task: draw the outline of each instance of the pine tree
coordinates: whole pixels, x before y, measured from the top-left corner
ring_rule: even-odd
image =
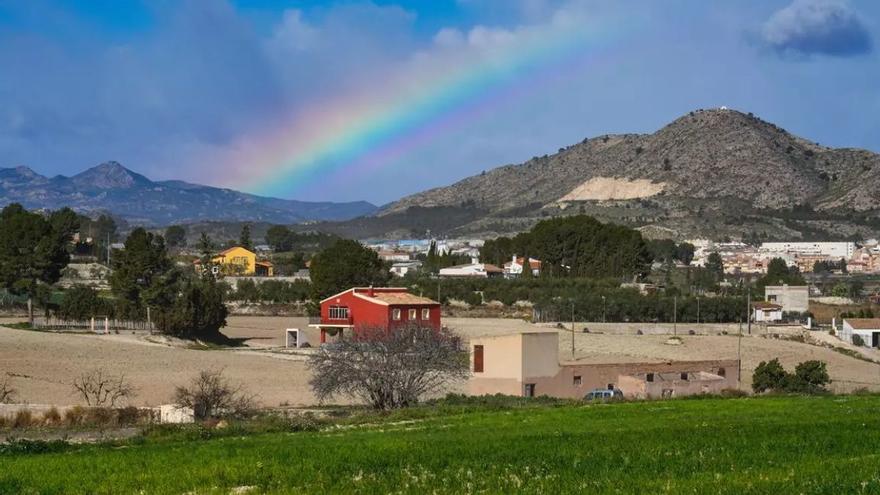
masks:
[[[244,224],[241,230],[240,234],[239,245],[244,248],[248,250],[253,251],[254,247],[251,239],[250,226],[249,224]]]

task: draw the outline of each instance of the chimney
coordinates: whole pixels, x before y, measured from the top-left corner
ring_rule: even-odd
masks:
[[[366,294],[370,297],[374,297],[375,295],[373,285],[370,285],[368,289],[368,294]]]
[[[512,256],[512,263],[515,264],[517,263],[517,256],[518,255],[514,254]]]

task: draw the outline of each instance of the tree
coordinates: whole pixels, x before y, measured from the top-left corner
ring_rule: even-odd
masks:
[[[437,330],[428,327],[406,326],[390,332],[382,328],[359,328],[353,336],[349,336],[330,346],[323,346],[309,358],[309,366],[313,376],[309,384],[321,402],[331,397],[344,396],[359,399],[376,409],[387,410],[415,405],[424,395],[437,391],[449,382],[466,379],[470,374],[468,355],[460,338],[447,329]]]
[[[182,338],[195,339],[216,340],[224,338],[219,329],[225,326],[228,310],[223,301],[224,297],[221,285],[211,276],[191,276],[183,279],[179,284],[171,285],[178,288],[172,292],[171,301],[157,308],[156,324],[158,329],[164,333]]]
[[[716,252],[713,252],[708,255],[705,265],[705,268],[715,277],[716,282],[723,280],[724,276],[724,270],[723,261],[720,255]]]
[[[177,225],[172,225],[165,229],[165,240],[168,246],[173,247],[186,247],[186,230],[183,226]]]
[[[752,388],[754,392],[759,393],[767,391],[782,390],[786,377],[786,372],[779,362],[778,358],[775,358],[769,362],[761,361],[754,371],[752,382]]]
[[[28,212],[20,204],[11,204],[0,211],[0,286],[17,295],[25,295],[28,299],[28,315],[30,324],[33,325],[33,301],[40,289],[56,282],[61,277],[61,272],[69,260],[69,254],[66,249],[71,238],[68,210],[62,210],[50,216],[48,220],[39,214]]]
[[[253,251],[254,247],[251,237],[250,224],[244,224],[241,229],[240,234],[239,241],[239,245],[244,248],[248,250]]]
[[[15,388],[11,385],[8,375],[0,382],[0,404],[7,404],[12,403],[15,399],[17,392]]]
[[[680,244],[676,247],[676,259],[683,263],[685,265],[690,265],[694,257],[695,251],[695,246],[690,243],[685,242]]]
[[[192,380],[189,386],[178,386],[175,391],[174,398],[175,404],[182,408],[191,408],[196,418],[201,419],[225,417],[244,417],[250,415],[256,407],[256,397],[245,392],[242,385],[233,385],[224,377],[221,370],[205,370]]]
[[[128,303],[130,311],[138,310],[145,302],[142,297],[142,292],[151,287],[154,282],[164,282],[164,277],[172,268],[172,263],[168,256],[163,237],[151,233],[142,228],[135,228],[126,240],[124,249],[118,252],[113,259],[113,272],[110,277],[111,289],[116,296]]]
[[[313,301],[319,301],[324,298],[352,287],[381,286],[385,285],[390,278],[390,273],[385,263],[380,259],[375,251],[365,247],[355,240],[340,240],[317,254],[312,260],[310,275],[313,287]]]
[[[804,285],[806,283],[796,267],[789,267],[783,259],[779,258],[773,258],[768,265],[767,272],[765,276],[758,282],[758,287],[764,287],[768,285],[781,285],[785,284],[792,285]]]
[[[288,228],[282,225],[274,225],[268,229],[266,236],[266,243],[276,252],[286,252],[292,250],[293,247],[294,235]]]
[[[87,406],[94,407],[114,407],[119,403],[133,398],[136,394],[134,387],[126,380],[124,375],[111,375],[99,368],[82,374],[73,381],[72,385],[76,393],[83,399]]]
[[[65,320],[83,321],[96,316],[105,311],[105,306],[103,302],[100,298],[97,291],[90,287],[84,286],[76,286],[65,291],[63,299],[57,311],[57,316]]]
[[[786,391],[790,392],[805,393],[818,393],[826,391],[825,386],[831,382],[827,369],[826,363],[816,360],[811,360],[799,363],[796,367],[794,375],[790,375],[786,385]]]

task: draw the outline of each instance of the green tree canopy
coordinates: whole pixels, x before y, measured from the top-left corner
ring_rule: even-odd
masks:
[[[251,238],[251,232],[249,224],[244,224],[241,229],[239,240],[239,245],[247,250],[254,251],[254,245]]]
[[[712,274],[716,282],[723,280],[724,276],[724,270],[723,261],[720,255],[716,252],[713,252],[708,255],[705,265],[705,268]]]
[[[293,250],[294,235],[287,226],[279,225],[274,225],[268,229],[266,236],[266,243],[276,252],[285,252]]]
[[[126,239],[124,249],[114,253],[113,262],[113,272],[110,277],[110,283],[113,293],[119,298],[131,304],[133,308],[140,308],[145,302],[141,294],[156,282],[163,281],[173,266],[168,256],[164,240],[161,236],[153,234],[142,228],[135,228]]]
[[[646,275],[650,270],[651,255],[640,233],[633,229],[612,224],[604,224],[585,214],[540,221],[531,231],[519,234],[512,239],[503,237],[487,241],[481,249],[481,259],[500,264],[510,260],[513,254],[522,255],[526,253],[542,262],[542,270],[546,275],[554,276],[599,278],[606,277],[627,278]]]
[[[168,246],[173,247],[182,247],[186,246],[186,230],[183,226],[177,225],[173,225],[166,228],[165,233],[165,240]]]
[[[317,302],[326,297],[352,287],[375,286],[383,286],[389,281],[390,274],[386,265],[378,256],[376,252],[353,240],[337,240],[334,244],[318,253],[312,260],[310,271],[313,288],[313,301]]]
[[[42,286],[55,283],[61,277],[61,272],[70,259],[67,249],[74,227],[70,220],[73,213],[68,209],[60,210],[47,217],[27,211],[19,204],[11,204],[0,211],[0,285],[14,294],[27,296],[29,303],[29,321],[33,322],[33,300]]]
[[[763,287],[769,285],[781,285],[785,284],[792,285],[805,285],[806,283],[796,267],[789,267],[783,259],[779,258],[773,258],[768,265],[767,271],[766,275],[759,280],[758,286]]]

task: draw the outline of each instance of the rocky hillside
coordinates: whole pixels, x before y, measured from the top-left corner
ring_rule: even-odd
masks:
[[[262,197],[230,190],[174,181],[155,182],[114,162],[107,162],[71,177],[59,176],[47,178],[26,167],[0,168],[0,207],[16,201],[31,209],[55,209],[68,206],[82,213],[108,212],[136,224],[159,225],[194,222],[203,220],[265,222],[289,224],[307,221],[330,220],[344,220],[373,213],[377,207],[367,202],[336,203],[328,202],[305,202]]]
[[[863,150],[827,148],[794,135],[753,115],[725,109],[693,111],[652,134],[607,135],[588,139],[548,156],[536,157],[520,165],[503,166],[448,186],[409,196],[384,208],[379,215],[400,215],[413,206],[427,207],[467,205],[487,213],[450,233],[480,233],[485,235],[520,230],[546,216],[583,212],[611,221],[641,227],[646,232],[671,237],[756,235],[763,238],[806,238],[875,235],[880,228],[880,155]]]

